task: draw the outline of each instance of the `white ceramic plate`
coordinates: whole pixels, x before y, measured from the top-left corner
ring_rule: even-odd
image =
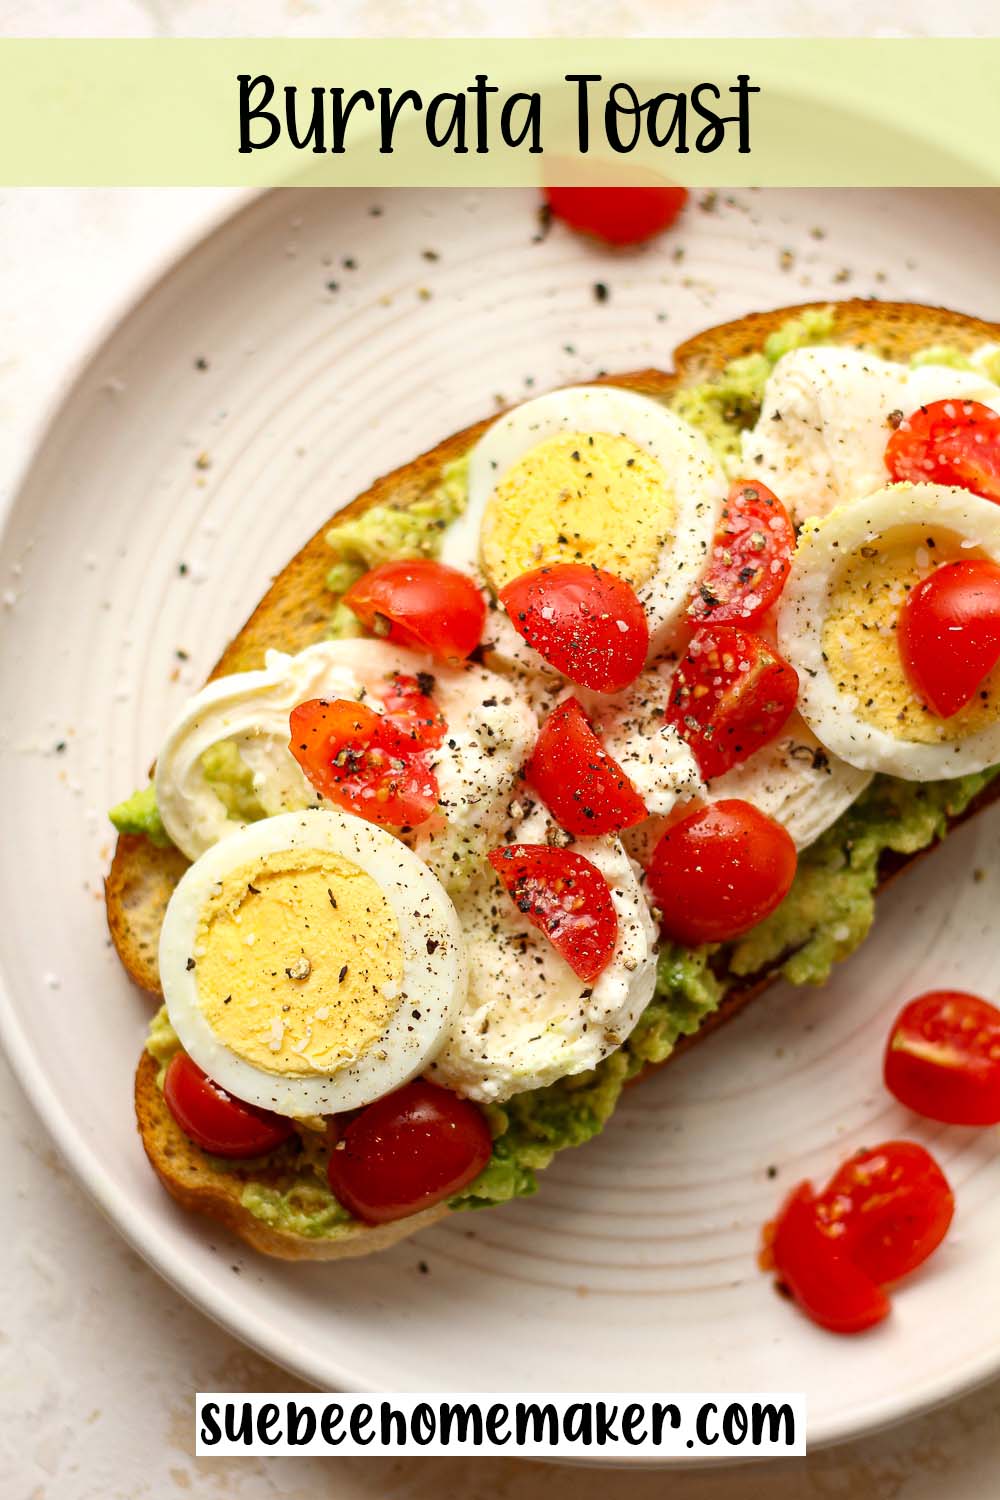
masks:
[[[78,379],[55,418],[9,516],[0,551],[3,838],[0,848],[0,961],[6,985],[5,1030],[18,1072],[78,1175],[141,1252],[205,1311],[305,1379],[326,1386],[414,1389],[805,1390],[813,1445],[863,1431],[949,1396],[1000,1369],[1000,1167],[997,1136],[924,1127],[891,1104],[880,1086],[879,1059],[888,1021],[901,1000],[931,984],[997,991],[993,932],[1000,886],[993,817],[967,828],[881,902],[876,935],[823,992],[776,991],[726,1032],[630,1095],[604,1137],[552,1167],[537,1198],[451,1222],[383,1256],[338,1267],[287,1266],[247,1256],[236,1242],[174,1209],[146,1165],[133,1124],[129,1091],[150,1005],[123,978],[105,936],[100,880],[113,843],[103,812],[142,779],[167,719],[204,674],[275,572],[321,520],[383,472],[505,401],[598,372],[670,363],[671,347],[700,328],[759,307],[854,293],[943,302],[1000,319],[995,263],[1000,201],[988,193],[743,192],[690,211],[680,230],[642,253],[613,256],[556,229],[537,240],[533,195],[427,192],[274,194],[255,202],[200,243],[128,315]],[[891,1322],[864,1339],[838,1340],[814,1329],[778,1298],[753,1263],[759,1227],[793,1181],[826,1174],[848,1149],[902,1132],[930,1143],[958,1189],[956,1229],[933,1263],[899,1295]]]

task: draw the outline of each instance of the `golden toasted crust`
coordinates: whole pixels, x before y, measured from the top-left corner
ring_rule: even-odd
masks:
[[[239,1198],[248,1173],[217,1169],[180,1131],[162,1101],[153,1060],[143,1053],[136,1075],[136,1112],[145,1150],[166,1189],[182,1204],[227,1226],[253,1247],[271,1255],[295,1259],[336,1259],[381,1249],[443,1217],[445,1206],[378,1229],[361,1227],[340,1240],[313,1239],[270,1227],[244,1208]],[[356,515],[376,504],[408,505],[435,489],[443,466],[467,451],[495,416],[450,437],[416,459],[375,482],[369,490],[325,523],[278,575],[249,619],[218,660],[212,677],[258,667],[271,646],[294,652],[324,637],[331,609],[325,582],[331,558],[325,536],[333,521]],[[143,988],[158,994],[157,944],[166,902],[187,864],[177,850],[155,848],[146,838],[120,836],[105,887],[109,926],[115,947],[130,977]],[[836,304],[836,342],[864,346],[885,357],[904,360],[920,349],[942,342],[966,352],[987,341],[1000,341],[1000,325],[941,308],[855,299]],[[747,316],[701,333],[676,348],[673,372],[646,370],[601,379],[663,400],[680,386],[695,384],[719,373],[730,360],[760,350],[767,336],[796,314],[830,304],[808,303]],[[675,1056],[726,1021],[769,985],[776,975],[770,971],[740,983],[696,1034],[677,1046]],[[994,782],[970,807],[963,818],[1000,796],[1000,782]],[[879,889],[918,857],[887,863]],[[267,1169],[279,1175],[289,1167],[280,1155]]]

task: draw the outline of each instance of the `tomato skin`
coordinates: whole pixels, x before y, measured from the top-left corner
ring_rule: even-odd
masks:
[[[292,1121],[236,1099],[211,1080],[184,1051],[174,1054],[167,1068],[163,1085],[164,1100],[180,1129],[202,1149],[214,1155],[232,1159],[246,1159],[267,1154],[289,1138],[295,1130]]]
[[[739,625],[747,628],[758,624],[778,598],[787,579],[795,546],[795,531],[786,509],[770,489],[756,481],[740,479],[732,483],[723,510],[709,563],[687,614],[692,622]]]
[[[701,808],[669,826],[653,850],[647,873],[648,884],[662,912],[661,925],[664,934],[688,946],[725,941],[740,936],[765,918],[779,905],[793,882],[797,864],[796,846],[784,827],[741,799],[724,799]]]
[[[515,578],[500,591],[499,598],[519,633],[541,656],[572,682],[602,693],[617,692],[633,682],[644,665],[649,647],[648,623],[642,606],[631,584],[613,574],[585,564],[569,563],[539,568]]]
[[[417,1079],[360,1110],[350,1119],[329,1157],[328,1185],[340,1203],[364,1223],[381,1224],[408,1217],[446,1199],[471,1182],[484,1169],[493,1151],[491,1134],[484,1115],[474,1104],[439,1086]]]
[[[355,701],[314,699],[295,706],[290,713],[290,750],[314,787],[324,798],[356,815],[386,827],[411,828],[426,820],[438,804],[438,784],[424,752],[410,752],[407,736],[398,723]]]
[[[433,677],[426,673],[416,677],[407,674],[394,673],[380,696],[384,709],[380,727],[384,735],[390,729],[398,731],[400,754],[440,746],[447,731],[446,721],[433,699]]]
[[[1000,501],[1000,415],[980,402],[957,399],[948,399],[929,403],[904,419],[887,443],[885,463],[893,480],[936,483],[968,489],[994,502]]]
[[[570,850],[541,845],[507,845],[491,851],[487,857],[514,903],[546,937],[584,983],[595,981],[611,959],[617,939],[618,921],[608,884],[599,870],[584,856]]]
[[[342,599],[368,630],[401,645],[428,652],[437,660],[450,665],[465,660],[481,640],[486,614],[486,603],[472,578],[456,569],[434,560],[421,558],[386,562],[367,573],[347,590]]]
[[[562,827],[569,832],[580,836],[608,834],[635,825],[647,816],[646,806],[617,762],[607,753],[591,726],[579,701],[571,697],[558,705],[546,719],[525,770],[525,780],[541,798]]]
[[[641,243],[669,228],[681,213],[689,196],[687,188],[665,185],[622,187],[549,187],[545,189],[545,200],[552,214],[573,229],[613,245],[624,246]]]
[[[708,625],[695,631],[673,677],[665,717],[692,748],[704,780],[712,780],[743,761],[778,735],[796,705],[799,679],[794,668],[764,639],[729,625]]]
[[[954,1215],[954,1197],[946,1179],[930,1153],[916,1142],[890,1141],[870,1150],[859,1152],[842,1165],[816,1199],[815,1209],[820,1228],[865,1274],[880,1285],[895,1282],[921,1265],[943,1240]]]
[[[898,1101],[924,1117],[949,1124],[984,1127],[1000,1124],[1000,1009],[975,995],[957,991],[932,991],[909,1002],[898,1014],[889,1037],[884,1062],[884,1078],[887,1087]]]
[[[980,685],[1000,659],[1000,567],[984,559],[971,559],[942,565],[909,592],[901,607],[896,636],[906,675],[918,696],[940,717],[951,717],[973,700]]]
[[[820,1326],[837,1333],[858,1333],[876,1325],[887,1317],[891,1307],[885,1291],[838,1248],[837,1243],[824,1234],[816,1217],[816,1202],[809,1182],[800,1183],[786,1199],[776,1220],[765,1230],[766,1261],[805,1313]]]

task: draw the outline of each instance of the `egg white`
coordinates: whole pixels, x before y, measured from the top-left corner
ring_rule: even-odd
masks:
[[[831,592],[841,561],[885,532],[906,525],[947,529],[1000,564],[1000,507],[964,489],[924,483],[888,486],[869,496],[838,507],[821,520],[806,526],[801,535],[788,581],[779,602],[778,637],[780,649],[800,675],[799,707],[803,718],[826,749],[860,770],[885,772],[909,781],[948,778],[976,772],[1000,760],[1000,719],[965,738],[927,744],[895,735],[860,718],[855,696],[838,688],[824,657],[823,630]]]
[[[309,810],[260,820],[218,842],[186,871],[169,901],[159,942],[159,970],[170,1021],[185,1050],[212,1080],[241,1100],[291,1117],[330,1114],[362,1106],[400,1087],[423,1070],[463,1003],[468,982],[463,933],[452,901],[421,860],[391,835],[365,821],[338,811]],[[397,1007],[384,1032],[359,1058],[333,1073],[291,1078],[260,1068],[231,1052],[209,1026],[199,1003],[197,966],[190,965],[200,918],[206,903],[229,872],[287,850],[328,851],[356,864],[378,884],[397,921],[402,948],[403,974]]]
[[[444,532],[441,559],[483,580],[480,562],[480,534],[486,508],[495,488],[514,464],[535,447],[561,432],[606,433],[625,436],[657,460],[675,494],[676,514],[672,536],[664,546],[654,575],[637,589],[650,627],[650,660],[657,656],[675,631],[706,564],[727,486],[724,474],[705,438],[661,403],[615,386],[582,386],[558,390],[518,406],[494,422],[471,451],[468,472],[468,502],[462,515]],[[552,672],[551,668],[524,642],[501,609],[493,611],[487,624],[486,639],[499,658],[531,671]]]

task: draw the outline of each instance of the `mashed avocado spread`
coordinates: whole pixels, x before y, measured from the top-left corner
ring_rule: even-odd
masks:
[[[655,996],[624,1044],[592,1070],[486,1108],[495,1142],[492,1157],[482,1174],[450,1204],[457,1209],[485,1206],[536,1191],[538,1173],[563,1148],[581,1144],[603,1129],[629,1079],[667,1058],[680,1037],[693,1034],[738,980],[775,967],[792,984],[818,984],[866,937],[872,923],[880,862],[886,855],[908,856],[931,844],[1000,769],[957,779],[919,784],[879,775],[857,801],[802,855],[793,886],[779,909],[733,944],[691,950],[665,944],[659,952]],[[782,354],[800,345],[835,342],[835,308],[809,309],[770,335],[761,351],[732,360],[715,378],[680,390],[671,403],[679,415],[701,430],[727,465],[738,457],[741,431],[756,420],[768,374]],[[338,596],[367,569],[393,557],[435,556],[443,530],[465,507],[466,461],[447,466],[438,485],[407,508],[379,505],[329,531],[332,560],[327,586]],[[353,1222],[327,1188],[323,1139],[307,1131],[253,1172],[254,1164],[217,1162],[219,1168],[240,1173],[242,1206],[270,1225],[311,1237],[337,1237]],[[227,760],[221,755],[207,771],[229,810],[250,819],[261,815],[239,754]],[[151,785],[114,809],[111,817],[119,831],[145,834],[158,843],[167,842]],[[151,1025],[147,1048],[163,1070],[179,1043],[162,1008]],[[915,355],[914,360],[971,369],[968,357],[943,345]],[[354,615],[337,604],[331,623],[331,635],[359,633]],[[991,379],[1000,379],[1000,352],[984,351],[977,365]]]

